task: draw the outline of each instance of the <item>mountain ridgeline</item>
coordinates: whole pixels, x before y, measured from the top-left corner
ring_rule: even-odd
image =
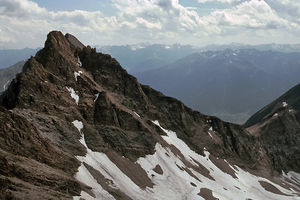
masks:
[[[299,61],[300,53],[285,53],[270,51],[260,51],[253,49],[249,49],[233,50],[228,49],[220,51],[210,51],[193,54],[158,69],[155,69],[135,74],[138,79],[141,83],[148,84],[154,88],[179,99],[192,108],[207,114],[216,116],[226,121],[242,124],[252,115],[258,110],[273,100],[292,87],[300,82],[300,59]]]
[[[300,107],[300,83],[271,103],[263,108],[252,116],[244,125],[251,134],[259,136],[267,149],[267,153],[271,159],[272,165],[279,169],[283,167],[281,163],[285,163],[289,166],[293,168],[300,168],[300,151],[299,147],[300,141],[300,117],[299,113]]]
[[[265,137],[250,132],[242,126],[225,122],[215,117],[208,116],[192,110],[174,98],[166,96],[148,86],[140,84],[135,77],[127,73],[114,58],[107,54],[97,53],[95,49],[84,45],[70,34],[63,35],[60,31],[53,31],[48,34],[44,48],[26,62],[21,73],[19,73],[0,97],[0,145],[0,199],[7,199],[161,199],[299,199],[299,165],[281,159],[274,154],[270,155],[268,142],[264,141]],[[278,144],[279,152],[284,147]]]

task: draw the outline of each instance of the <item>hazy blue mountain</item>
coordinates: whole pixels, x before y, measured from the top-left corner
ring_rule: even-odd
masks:
[[[25,64],[26,61],[23,60],[7,68],[1,69],[0,70],[0,92],[4,91],[9,85],[11,80],[15,77],[17,73],[21,72],[24,64]]]
[[[97,51],[110,54],[118,60],[122,66],[126,69],[131,73],[135,73],[157,68],[161,67],[167,64],[171,63],[192,53],[199,51],[199,49],[192,46],[175,44],[170,46],[166,45],[156,44],[152,45],[142,44],[137,45],[115,46],[96,46]]]
[[[118,60],[123,67],[127,69],[131,73],[136,73],[146,71],[152,69],[158,68],[176,61],[190,54],[198,52],[213,51],[221,51],[227,49],[237,50],[248,49],[254,49],[262,51],[277,51],[285,53],[300,52],[300,44],[271,44],[253,45],[249,45],[237,43],[230,43],[232,44],[220,45],[210,45],[202,47],[198,47],[187,45],[173,44],[175,45],[151,44],[153,45],[147,44],[126,45],[120,46],[104,46],[96,45],[97,51],[110,54]]]
[[[236,43],[229,43],[231,44],[221,45],[209,45],[202,48],[201,49],[205,51],[211,50],[209,51],[216,51],[228,49],[238,50],[245,49],[254,49],[262,51],[267,51],[271,50],[272,51],[276,51],[285,53],[300,52],[300,44],[278,44],[274,43],[268,44],[255,45],[251,45]]]
[[[25,49],[16,49],[0,50],[0,69],[3,68],[5,68],[15,64],[16,63],[22,60],[27,59],[31,56],[34,56],[39,49],[23,48]]]
[[[265,51],[269,50],[289,53],[294,52],[300,52],[300,44],[272,44],[252,45],[248,45],[237,43],[230,43],[232,44],[220,45],[210,45],[203,47],[197,47],[189,45],[185,45],[175,44],[171,45],[155,44],[150,45],[150,44],[122,45],[124,46],[104,46],[96,45],[97,51],[110,54],[117,59],[123,67],[127,69],[131,73],[135,73],[161,67],[176,61],[192,53],[198,52],[209,51],[218,51],[228,49],[238,50],[241,49],[253,49]],[[23,49],[10,49],[0,50],[0,68],[5,68],[14,64],[21,60],[23,60],[35,55],[35,54],[40,48],[35,49],[29,48],[25,48]]]
[[[252,49],[236,50],[226,50],[215,52],[211,51],[192,54],[173,63],[165,66],[161,68],[135,74],[142,83],[151,85],[154,88],[160,90],[166,94],[180,99],[189,106],[204,113],[217,116],[225,120],[238,123],[242,123],[250,116],[262,107],[277,97],[285,91],[300,81],[300,53],[285,53],[269,51],[260,51]]]

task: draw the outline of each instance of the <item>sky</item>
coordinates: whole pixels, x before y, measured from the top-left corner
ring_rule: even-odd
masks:
[[[144,43],[155,43],[172,44],[176,43],[200,46],[215,44],[241,43],[248,44],[281,43],[300,43],[300,0],[83,0],[0,0],[0,49],[23,48],[34,48],[43,46],[47,33],[53,30],[59,30],[64,33],[71,33],[85,44],[96,45],[118,45]]]

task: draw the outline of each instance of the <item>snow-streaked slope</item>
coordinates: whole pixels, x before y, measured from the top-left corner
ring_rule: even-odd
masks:
[[[182,140],[178,138],[175,132],[167,130],[160,126],[158,121],[152,122],[160,127],[166,134],[163,138],[170,146],[157,143],[155,147],[155,154],[139,158],[136,162],[145,170],[149,178],[154,184],[153,188],[146,187],[146,189],[142,189],[131,180],[117,165],[111,161],[105,153],[95,152],[88,148],[85,142],[83,132],[80,141],[86,148],[87,152],[86,156],[77,156],[77,159],[82,163],[75,178],[81,182],[91,187],[95,197],[93,197],[85,192],[81,192],[81,198],[90,199],[114,199],[114,197],[105,190],[92,176],[83,163],[85,163],[92,167],[109,180],[107,183],[109,187],[118,189],[133,199],[142,200],[170,200],[180,200],[185,199],[190,200],[205,199],[199,195],[200,190],[204,188],[212,191],[212,196],[221,200],[234,199],[238,200],[245,199],[272,199],[276,200],[291,199],[299,199],[292,190],[288,190],[264,178],[255,176],[247,172],[236,166],[231,166],[227,161],[223,161],[234,173],[234,175],[225,172],[219,168],[211,161],[209,152],[205,150],[203,156],[198,154],[189,148]],[[281,195],[270,192],[264,189],[260,181],[273,186],[276,190],[285,195]],[[77,127],[80,132],[82,128],[80,122],[77,121],[72,123]],[[206,170],[208,174],[203,173]]]
[[[209,158],[209,152],[205,151],[204,150],[205,156],[201,156],[193,151],[181,140],[177,137],[175,132],[167,130],[161,127],[157,121],[153,122],[160,127],[168,136],[162,136],[165,141],[179,149],[187,161],[196,166],[200,163],[202,165],[208,170],[210,175],[216,181],[214,181],[191,169],[190,169],[199,180],[187,175],[185,171],[180,170],[176,165],[181,164],[181,160],[170,152],[167,153],[171,156],[169,157],[164,156],[166,152],[159,152],[161,148],[156,149],[156,153],[139,159],[138,161],[145,170],[149,170],[149,162],[152,167],[159,164],[163,170],[167,173],[164,180],[168,180],[169,182],[171,176],[179,187],[177,188],[185,188],[183,192],[178,190],[179,194],[186,193],[185,199],[196,199],[198,198],[196,194],[200,191],[200,188],[207,188],[213,191],[213,195],[217,198],[222,199],[294,199],[300,199],[299,197],[291,197],[279,195],[266,191],[258,181],[262,181],[271,184],[284,194],[293,195],[293,192],[271,182],[267,179],[255,176],[243,170],[236,166],[234,167],[230,166],[235,172],[236,178],[234,178],[217,167]],[[156,178],[152,178],[157,188],[160,188],[169,183],[161,181],[161,179],[158,182]],[[198,186],[191,191],[190,191],[192,187],[190,183],[191,182]],[[174,193],[174,186],[172,186],[169,191]],[[170,169],[175,171],[170,173]],[[181,184],[185,182],[185,186]],[[147,174],[151,175],[151,172]]]
[[[83,162],[84,164],[85,159],[90,159],[90,154],[92,153],[90,149],[89,150],[85,142],[84,136],[81,130],[83,129],[83,123],[80,121],[76,120],[72,122],[75,127],[77,128],[81,135],[80,143],[87,148],[87,153],[85,157],[79,156],[77,156],[77,159],[82,162],[81,163],[80,167],[78,168],[78,172],[76,173],[75,178],[79,181],[91,187],[94,194],[94,197],[90,195],[84,191],[81,192],[80,196],[76,196],[72,198],[75,200],[84,199],[97,199],[114,200],[115,198],[108,193],[108,192],[104,190],[100,184],[98,184],[94,177],[93,177],[84,165]],[[89,160],[85,163],[91,163],[91,161]]]
[[[296,188],[299,190],[300,190],[300,186],[299,188],[300,182],[300,174],[297,173],[293,171],[289,171],[291,172],[285,173],[283,171],[283,180],[285,180],[289,182],[291,184]]]

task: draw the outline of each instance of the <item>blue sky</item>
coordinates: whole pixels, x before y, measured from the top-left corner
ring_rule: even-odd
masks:
[[[0,0],[0,48],[18,48],[42,46],[47,33],[52,30],[60,30],[64,33],[68,32],[76,36],[86,44],[97,45],[110,45],[133,44],[145,42],[150,43],[162,43],[169,44],[178,43],[199,46],[211,44],[242,43],[251,44],[274,43],[300,43],[300,1],[292,0],[84,0],[71,0]]]

